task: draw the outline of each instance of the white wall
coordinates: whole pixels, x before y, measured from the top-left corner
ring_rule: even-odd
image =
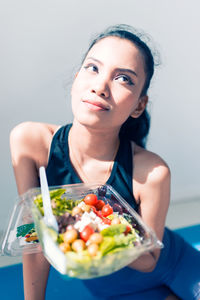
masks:
[[[98,1],[90,0],[79,1],[55,0],[19,0],[15,1],[5,0],[1,2],[0,15],[0,90],[1,108],[0,112],[1,134],[1,163],[0,167],[1,191],[0,229],[4,229],[17,194],[10,158],[9,145],[9,133],[14,126],[20,122],[30,120],[64,124],[72,120],[70,101],[70,86],[72,78],[92,35],[115,23],[126,23],[145,31],[152,36],[156,47],[160,52],[162,60],[161,66],[157,69],[150,92],[152,125],[149,141],[149,148],[158,153],[168,162],[172,172],[172,201],[184,197],[200,196],[199,180],[200,166],[199,154],[200,150],[200,141],[199,136],[200,126],[199,113],[200,105],[199,92],[200,66],[200,41],[199,36],[200,20],[199,16],[200,4],[199,0],[170,0],[166,1],[154,0],[102,0]]]

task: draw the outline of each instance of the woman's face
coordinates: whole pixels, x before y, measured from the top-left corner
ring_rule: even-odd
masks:
[[[72,108],[75,120],[84,125],[91,127],[100,129],[107,128],[119,129],[129,116],[138,117],[144,109],[147,101],[147,96],[140,97],[145,80],[145,76],[143,58],[138,49],[128,40],[115,37],[106,37],[95,44],[88,53],[81,68],[77,74],[73,84],[71,93],[72,97]]]

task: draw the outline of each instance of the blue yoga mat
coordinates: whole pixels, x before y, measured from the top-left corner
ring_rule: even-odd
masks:
[[[46,300],[67,299],[84,300],[82,299],[92,300],[90,293],[82,283],[82,281],[77,279],[71,279],[71,278],[67,280],[62,277],[54,268],[51,268],[46,293]],[[23,281],[22,268],[22,264],[17,264],[12,266],[4,267],[0,268],[1,287],[0,296],[1,300],[24,300],[23,291]]]
[[[180,235],[190,244],[195,248],[199,250],[200,250],[200,224],[196,225],[195,225],[187,227],[179,228],[175,230],[174,231],[178,233]]]

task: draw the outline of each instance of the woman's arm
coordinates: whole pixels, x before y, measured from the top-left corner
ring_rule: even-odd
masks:
[[[35,187],[39,185],[38,178],[38,170],[41,165],[47,166],[48,160],[48,155],[49,149],[53,134],[58,126],[54,125],[38,123],[30,122],[25,122],[18,125],[11,131],[10,138],[10,146],[12,163],[14,171],[18,192],[20,195],[26,192],[29,188]]]
[[[164,161],[158,156],[154,154],[138,147],[135,154],[134,161],[134,181],[133,179],[134,195],[136,200],[139,204],[140,209],[139,213],[146,224],[153,229],[156,234],[158,239],[162,241],[163,236],[166,217],[170,199],[170,171],[168,167]],[[158,260],[160,254],[160,250],[156,249],[143,255],[131,264],[130,263],[130,267],[134,268],[141,271],[148,272],[152,271],[155,267]]]
[[[12,161],[18,192],[20,194],[24,194],[28,189],[39,186],[38,177],[38,168],[42,165],[46,166],[48,162],[48,153],[53,134],[57,126],[38,123],[26,122],[15,127],[10,134],[10,145]],[[45,293],[49,270],[49,264],[41,252],[36,254],[23,254],[23,267],[24,289],[25,300],[41,300],[45,299]]]

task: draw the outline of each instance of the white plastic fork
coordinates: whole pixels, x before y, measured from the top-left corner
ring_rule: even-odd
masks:
[[[43,202],[44,214],[44,221],[47,226],[52,227],[57,233],[58,231],[58,225],[55,217],[53,214],[51,206],[51,201],[50,196],[47,179],[45,169],[43,166],[39,168],[40,180],[41,190]]]

